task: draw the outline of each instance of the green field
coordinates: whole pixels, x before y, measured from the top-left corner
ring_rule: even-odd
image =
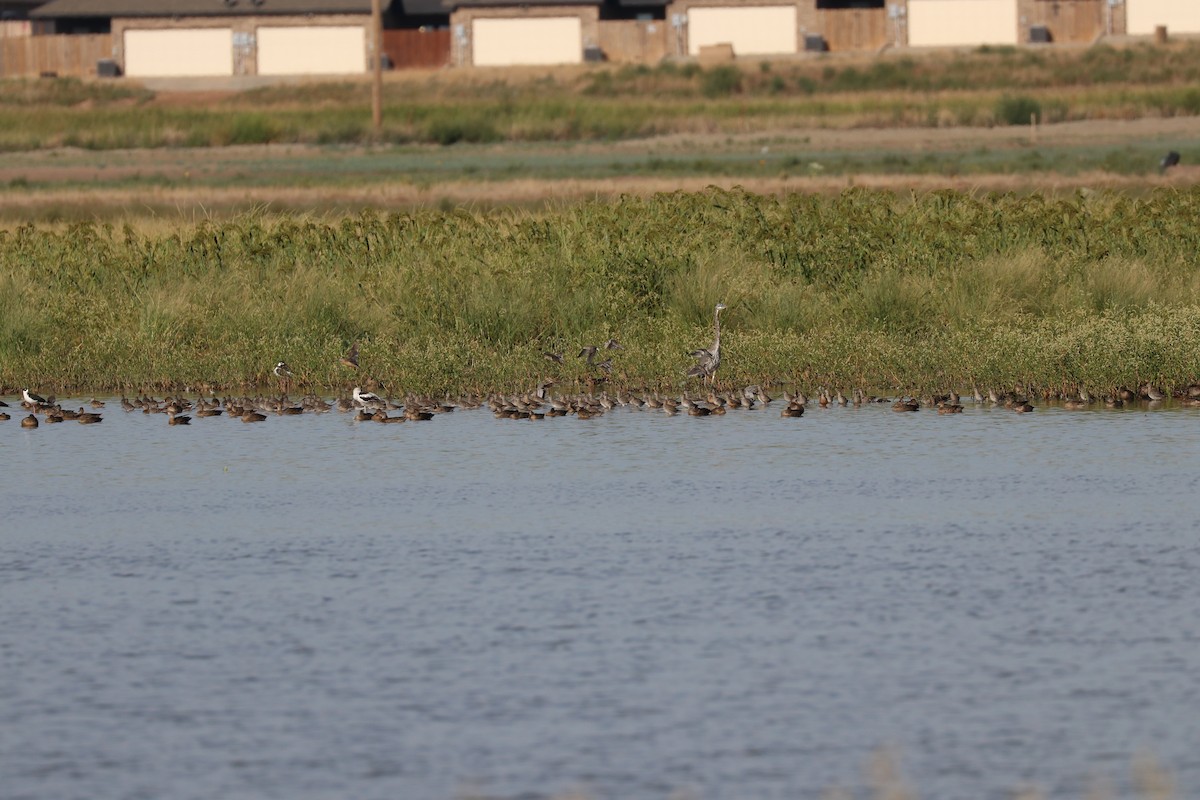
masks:
[[[616,352],[611,386],[683,388],[689,351],[709,343],[712,305],[725,301],[722,384],[781,382],[915,392],[979,385],[1102,392],[1151,381],[1179,389],[1200,376],[1200,271],[1200,190],[1158,192],[1143,198],[1098,193],[1053,200],[1038,196],[937,193],[910,197],[855,189],[832,198],[712,190],[600,201],[540,211],[369,213],[337,219],[259,215],[152,231],[98,224],[13,228],[0,235],[0,384],[84,391],[250,386],[269,382],[269,369],[281,358],[293,366],[304,388],[336,392],[372,376],[397,392],[454,392],[528,388],[542,375],[584,384],[591,373],[574,351],[616,336],[627,348]],[[339,357],[354,341],[361,344],[362,370],[355,374],[338,365]],[[568,354],[562,366],[545,361],[543,350]]]
[[[209,147],[243,144],[292,143],[316,144],[607,141],[682,133],[740,134],[803,127],[871,127],[1024,126],[1035,116],[1043,124],[1074,120],[1188,116],[1200,115],[1200,42],[1181,42],[1174,45],[1039,49],[996,48],[915,56],[891,53],[865,60],[829,57],[706,67],[668,62],[655,66],[600,66],[539,71],[458,71],[388,75],[382,131],[371,130],[369,88],[365,80],[277,85],[240,92],[217,92],[180,102],[130,81],[85,83],[72,80],[5,81],[0,92],[0,150],[35,150],[67,146],[96,150],[157,147]]]

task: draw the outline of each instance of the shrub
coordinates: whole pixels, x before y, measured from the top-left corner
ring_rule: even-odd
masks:
[[[233,120],[228,133],[228,140],[230,144],[266,144],[272,142],[279,134],[278,126],[266,116],[261,114],[238,114]]]
[[[436,118],[427,126],[427,138],[439,144],[448,145],[459,142],[484,143],[501,140],[501,135],[493,123],[489,120],[478,117],[455,117],[450,118]]]
[[[731,95],[739,91],[741,87],[742,77],[740,70],[733,66],[723,65],[703,72],[701,76],[701,90],[704,96],[712,98]]]
[[[1006,95],[997,102],[995,109],[995,117],[998,123],[1009,125],[1020,125],[1029,124],[1035,114],[1040,120],[1042,112],[1041,103],[1033,98],[1026,96],[1010,96]]]

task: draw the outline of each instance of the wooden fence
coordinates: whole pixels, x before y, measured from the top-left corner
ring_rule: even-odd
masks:
[[[1029,27],[1043,25],[1049,30],[1053,43],[1090,43],[1105,31],[1104,4],[1095,0],[1039,0],[1023,6],[1025,22],[1024,30],[1020,31],[1020,41],[1029,41]]]
[[[848,50],[878,50],[890,41],[889,21],[886,8],[841,8],[819,10],[821,27],[828,47],[831,51]]]
[[[450,31],[447,27],[429,30],[413,29],[395,29],[383,31],[383,49],[395,69],[414,68],[434,68],[446,66],[450,63]]]
[[[42,75],[52,75],[77,77],[94,76],[97,72],[97,62],[101,59],[111,59],[113,55],[112,38],[110,34],[89,34],[85,35],[41,35],[0,39],[0,77],[34,77]]]

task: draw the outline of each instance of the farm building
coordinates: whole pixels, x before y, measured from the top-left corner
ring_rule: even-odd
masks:
[[[322,74],[365,73],[369,63],[370,0],[51,0],[30,14],[36,19],[52,22],[56,32],[110,33],[112,56],[125,74],[133,77]]]

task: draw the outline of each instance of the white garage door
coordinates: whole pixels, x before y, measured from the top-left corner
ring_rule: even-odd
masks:
[[[126,75],[136,77],[185,76],[228,76],[233,74],[233,57],[232,32],[230,28],[197,28],[193,29],[133,29],[124,31],[124,71]]]
[[[1157,26],[1166,26],[1169,33],[1200,33],[1200,4],[1194,0],[1126,0],[1127,32],[1133,35],[1145,35],[1152,34]]]
[[[285,27],[257,27],[257,70],[260,75],[324,74],[347,74],[364,73],[367,69],[366,32],[364,26],[329,26]]]
[[[692,7],[687,13],[689,55],[698,55],[702,46],[726,43],[732,44],[735,56],[759,54],[797,53],[797,9],[795,5],[782,6]]]
[[[1017,0],[909,0],[907,13],[909,45],[915,47],[1001,45],[1014,45],[1018,43],[1018,25]]]
[[[476,18],[472,24],[472,47],[473,63],[478,66],[528,65],[582,63],[582,24],[580,16],[512,19],[506,18]]]

